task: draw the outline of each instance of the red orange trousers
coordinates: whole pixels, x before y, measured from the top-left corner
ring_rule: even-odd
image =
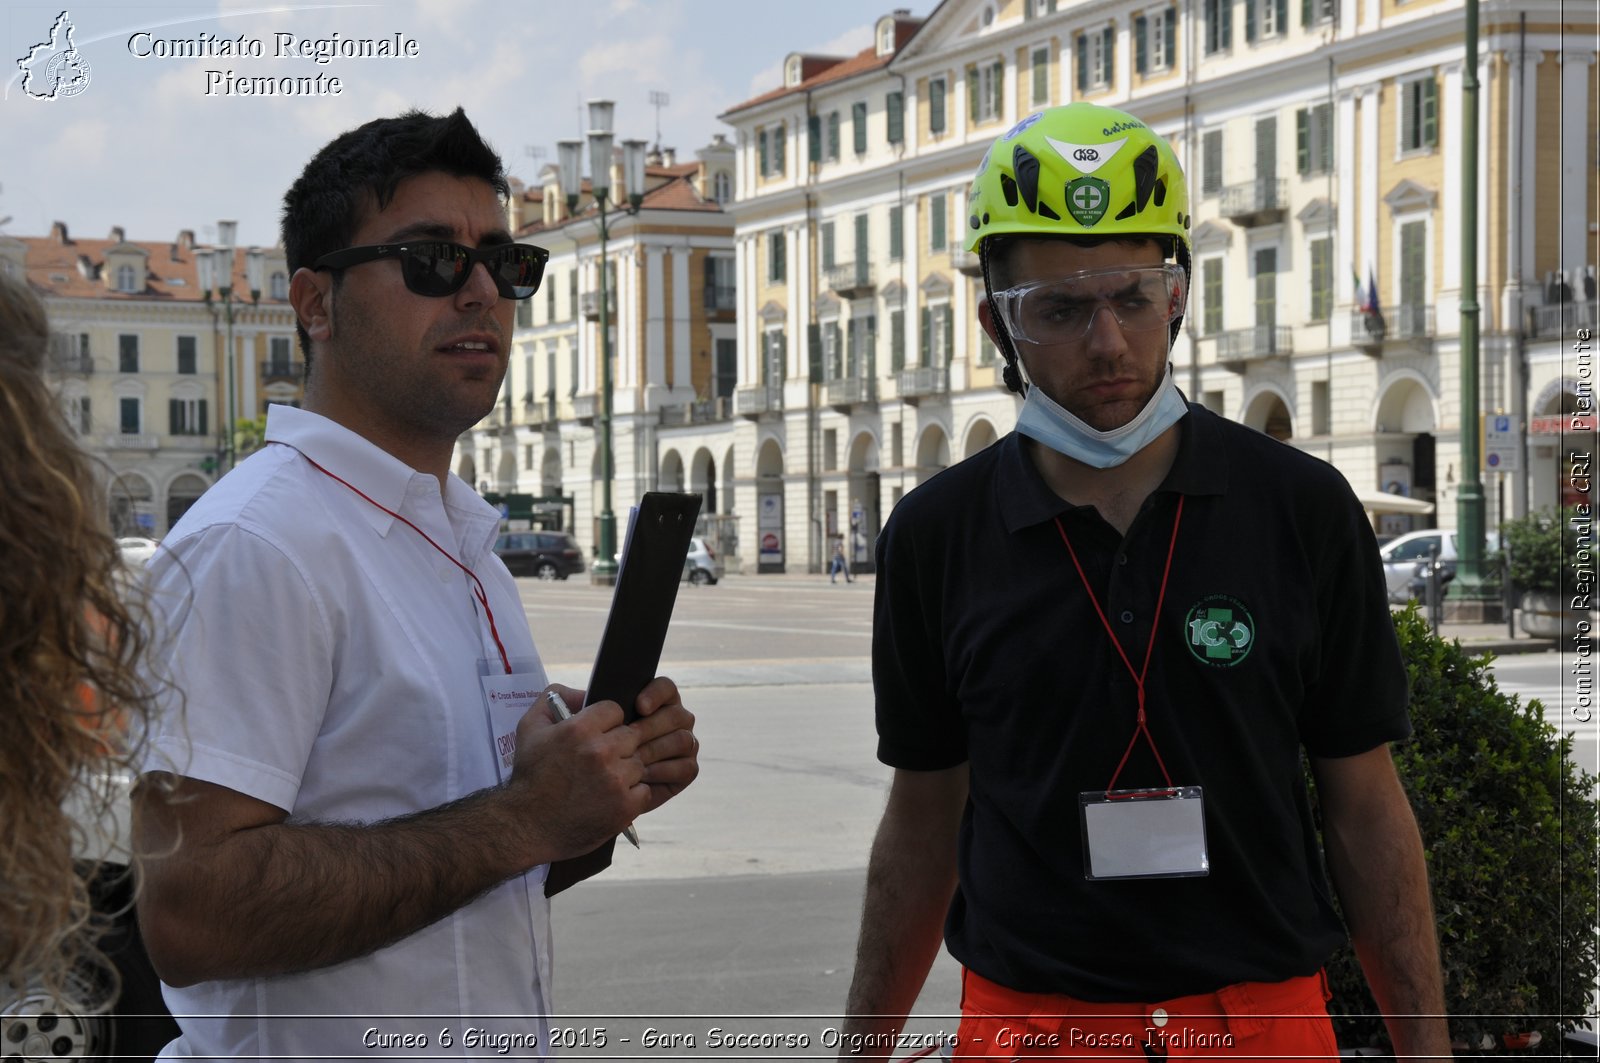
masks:
[[[1330,995],[1324,973],[1274,983],[1242,983],[1214,992],[1153,1003],[1094,1003],[1062,995],[1018,992],[964,969],[961,1018],[955,1060],[1110,1059],[1161,1059],[1252,1058],[1260,1060],[1336,1059],[1339,1053],[1325,1005]]]

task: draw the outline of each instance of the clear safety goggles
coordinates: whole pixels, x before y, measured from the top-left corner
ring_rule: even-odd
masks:
[[[1167,264],[1158,266],[1087,271],[1057,280],[1022,285],[992,294],[992,302],[1014,338],[1038,345],[1057,345],[1079,342],[1088,334],[1098,311],[1108,308],[1124,332],[1144,332],[1167,326],[1183,312],[1186,295],[1186,277],[1181,265]]]

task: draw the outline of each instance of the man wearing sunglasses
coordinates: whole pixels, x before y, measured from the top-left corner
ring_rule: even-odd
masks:
[[[216,484],[172,530],[151,570],[154,597],[167,618],[174,688],[136,795],[135,830],[147,868],[138,906],[145,938],[183,1036],[165,1051],[180,1057],[325,1058],[370,1054],[546,1056],[552,1002],[548,899],[569,868],[693,780],[697,767],[693,720],[669,679],[650,683],[628,725],[618,704],[601,701],[558,723],[515,582],[492,551],[499,515],[448,469],[456,438],[493,408],[506,370],[515,303],[538,290],[547,254],[506,231],[502,164],[459,109],[444,119],[415,112],[348,131],[317,154],[285,197],[283,234],[307,375],[305,410],[272,406],[265,446]],[[568,704],[583,705],[582,691],[561,690]]]
[[[1349,932],[1399,1054],[1448,1057],[1439,965],[1420,838],[1386,746],[1408,735],[1407,690],[1370,526],[1346,482],[1331,466],[1184,401],[1168,361],[1185,309],[1191,269],[1187,184],[1170,146],[1131,114],[1079,103],[1030,116],[999,139],[984,158],[968,195],[968,248],[979,253],[987,289],[979,320],[1005,358],[1004,382],[1025,395],[1014,434],[914,490],[897,505],[879,541],[873,663],[880,758],[896,770],[874,847],[841,1057],[888,1056],[943,938],[964,971],[956,1058],[1337,1057],[1321,967]],[[1303,775],[1302,750],[1315,775],[1331,892]]]

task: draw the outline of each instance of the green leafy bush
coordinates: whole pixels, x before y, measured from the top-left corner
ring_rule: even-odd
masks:
[[[1560,1043],[1561,1031],[1586,1025],[1596,978],[1597,842],[1595,779],[1569,761],[1571,743],[1544,720],[1541,705],[1500,691],[1490,669],[1490,656],[1469,657],[1456,641],[1437,638],[1414,607],[1394,618],[1410,681],[1413,738],[1394,747],[1394,758],[1416,816],[1426,850],[1444,970],[1446,1003],[1453,1039],[1475,1045],[1490,1037],[1538,1030],[1547,1051]],[[1353,952],[1347,944],[1327,966],[1334,995],[1329,1008],[1342,1046],[1384,1045],[1387,1035]]]
[[[1576,555],[1578,545],[1570,514],[1549,509],[1503,522],[1501,526],[1502,541],[1510,556],[1510,577],[1519,591],[1558,593],[1561,588],[1562,566]]]

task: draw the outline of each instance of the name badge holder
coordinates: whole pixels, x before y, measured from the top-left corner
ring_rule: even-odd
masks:
[[[1080,793],[1079,801],[1085,876],[1089,880],[1197,877],[1209,875],[1202,787],[1174,785],[1147,726],[1145,681],[1152,656],[1184,506],[1184,497],[1179,495],[1169,547],[1142,669],[1135,669],[1105,615],[1059,518],[1055,522],[1089,599],[1113,645],[1135,683],[1137,700],[1136,729],[1106,789]],[[1116,789],[1116,784],[1141,734],[1146,738],[1167,785],[1161,788]]]

